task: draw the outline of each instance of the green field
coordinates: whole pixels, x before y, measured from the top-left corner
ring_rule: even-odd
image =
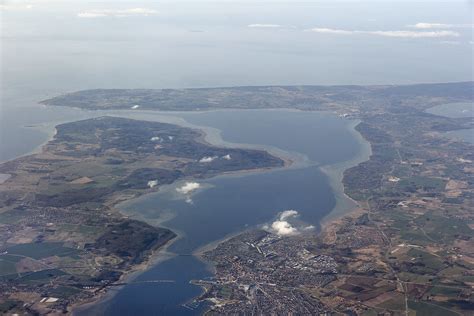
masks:
[[[28,257],[35,259],[39,259],[56,255],[57,256],[65,256],[74,255],[80,252],[76,249],[63,247],[63,243],[59,242],[45,242],[43,243],[33,243],[19,244],[8,248],[7,250],[9,254],[13,254]]]
[[[40,281],[44,284],[44,279],[48,279],[63,275],[66,275],[66,273],[60,270],[56,269],[49,269],[45,270],[29,273],[22,276],[20,278],[22,282],[31,282]]]
[[[12,274],[16,273],[16,267],[14,262],[8,261],[5,260],[0,258],[0,275],[5,275]]]
[[[416,311],[416,316],[457,316],[458,314],[454,312],[449,310],[432,304],[421,302],[417,302],[409,300],[408,303],[408,307],[413,310]]]
[[[473,237],[474,231],[468,226],[466,222],[459,219],[440,216],[430,212],[418,217],[415,221],[415,223],[422,227],[430,238],[437,241],[443,241],[448,242],[452,241],[462,235]]]
[[[445,266],[442,260],[439,258],[429,253],[413,248],[408,251],[407,255],[412,258],[416,258],[418,262],[422,263],[425,268],[433,271],[434,272],[444,268]]]
[[[3,315],[15,308],[18,307],[22,306],[22,302],[14,300],[8,300],[4,302],[0,302],[0,314]]]
[[[379,307],[387,309],[394,311],[404,311],[405,309],[405,300],[403,295],[397,295],[397,296],[382,303],[376,306]]]
[[[420,189],[424,191],[435,191],[437,192],[444,191],[445,186],[447,181],[443,179],[437,178],[432,178],[426,177],[416,176],[411,178],[402,180],[397,184],[401,191],[406,192],[413,192]]]
[[[55,297],[62,298],[67,298],[71,296],[80,292],[80,290],[76,288],[67,286],[59,286],[55,288],[49,291],[48,290],[48,295]]]
[[[461,292],[461,290],[459,289],[447,287],[439,286],[435,286],[430,290],[430,294],[433,295],[446,296],[452,298],[456,298]]]
[[[0,214],[0,223],[7,224],[11,224],[16,222],[24,218],[26,212],[21,210],[10,210],[12,211],[5,212]]]
[[[67,224],[63,224],[59,226],[59,230],[64,230],[70,232],[74,232],[78,233],[82,235],[86,235],[89,239],[95,239],[106,231],[106,228],[102,226],[80,225]]]

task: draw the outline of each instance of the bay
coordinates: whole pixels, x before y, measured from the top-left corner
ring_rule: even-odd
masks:
[[[122,211],[131,217],[167,227],[179,233],[179,238],[167,250],[168,259],[160,262],[135,278],[109,299],[78,314],[132,315],[136,314],[159,315],[167,314],[192,315],[201,313],[207,306],[193,304],[191,300],[201,292],[200,288],[190,283],[192,280],[212,278],[212,269],[193,255],[199,248],[248,228],[260,227],[271,222],[284,210],[292,209],[298,212],[301,227],[315,226],[318,230],[322,219],[338,207],[338,199],[343,193],[333,188],[331,178],[337,174],[324,172],[322,168],[340,165],[339,174],[345,167],[344,162],[356,163],[355,159],[365,159],[369,152],[367,146],[353,130],[355,123],[328,113],[270,110],[233,110],[196,113],[172,113],[186,121],[189,126],[200,126],[214,132],[207,136],[220,145],[240,144],[245,147],[277,149],[296,160],[291,168],[220,176],[200,182],[203,188],[191,196],[182,196],[175,190],[184,183],[180,182],[162,188],[158,193],[149,195],[121,204]],[[146,114],[135,113],[132,117],[142,117]],[[162,280],[173,281],[149,283]],[[148,113],[148,118],[152,118],[153,114]]]

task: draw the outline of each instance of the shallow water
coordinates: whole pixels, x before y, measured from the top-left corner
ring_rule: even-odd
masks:
[[[437,106],[427,109],[426,112],[437,115],[442,116],[453,118],[474,117],[474,104],[466,102],[461,102],[459,103],[450,103]]]

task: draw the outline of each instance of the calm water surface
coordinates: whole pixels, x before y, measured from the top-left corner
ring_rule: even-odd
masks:
[[[426,112],[437,115],[453,118],[465,118],[467,117],[474,118],[474,103],[450,103],[441,105],[428,109]],[[445,133],[446,136],[464,141],[471,143],[474,143],[474,129],[465,129],[461,130],[451,131]]]
[[[253,111],[221,111],[198,113],[180,113],[179,115],[192,124],[208,126],[221,129],[223,140],[236,143],[269,145],[286,151],[304,154],[308,160],[300,167],[248,174],[221,176],[201,182],[205,189],[192,196],[192,204],[174,190],[180,183],[164,187],[160,192],[123,204],[123,211],[134,217],[152,222],[172,217],[161,224],[181,233],[181,238],[170,246],[169,251],[178,255],[153,267],[139,276],[135,281],[152,280],[174,280],[174,283],[134,284],[123,287],[111,300],[86,311],[86,313],[104,313],[108,315],[165,314],[198,314],[205,306],[193,306],[187,303],[202,291],[188,282],[194,279],[204,279],[212,277],[207,266],[189,254],[204,245],[246,228],[271,222],[282,210],[293,209],[298,211],[301,225],[313,225],[318,227],[320,220],[334,208],[336,200],[327,176],[319,170],[319,166],[349,160],[358,154],[361,149],[359,141],[351,129],[350,122],[325,113],[309,113],[294,111]]]

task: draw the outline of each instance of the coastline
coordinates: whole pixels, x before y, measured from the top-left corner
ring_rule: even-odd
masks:
[[[355,129],[361,122],[360,120],[356,120],[348,127],[352,134],[356,137],[360,147],[358,154],[350,160],[335,164],[320,167],[320,169],[328,178],[332,189],[336,198],[336,206],[322,219],[320,223],[322,231],[334,222],[349,214],[354,210],[358,209],[360,206],[357,201],[354,200],[345,193],[345,188],[343,183],[344,173],[346,170],[356,166],[370,159],[372,152],[371,144]]]
[[[167,251],[167,250],[180,236],[177,232],[173,231],[177,235],[168,241],[161,247],[152,251],[148,258],[141,263],[132,267],[131,269],[123,273],[116,282],[119,283],[128,283],[134,280],[140,274],[153,266],[169,259],[176,255]],[[119,290],[126,285],[114,286],[111,290],[111,286],[100,289],[98,294],[94,293],[94,296],[88,300],[78,301],[70,305],[69,312],[73,315],[80,315],[85,312],[90,308],[95,306],[100,308],[99,304],[105,303],[114,297]]]
[[[154,191],[138,194],[131,198],[113,200],[109,205],[115,211],[124,216],[127,216],[154,226],[168,229],[176,235],[163,246],[153,251],[148,258],[138,265],[133,266],[128,270],[123,272],[117,283],[128,283],[134,280],[136,277],[150,268],[159,264],[176,256],[177,254],[167,251],[169,247],[179,240],[184,237],[183,233],[176,229],[162,224],[173,217],[166,217],[151,221],[136,216],[125,211],[122,204],[135,203],[138,199],[146,198],[154,194],[158,194],[163,187],[161,186]],[[298,159],[292,158],[291,154],[280,155],[281,151],[277,154],[274,152],[278,150],[269,151],[263,146],[255,145],[241,146],[237,144],[228,143],[220,138],[220,133],[211,140],[207,138],[209,134],[205,127],[198,126],[173,122],[173,123],[182,127],[195,129],[201,134],[198,139],[206,144],[213,146],[228,147],[232,147],[242,149],[253,149],[266,151],[283,161],[283,166],[261,168],[222,172],[210,177],[211,178],[239,176],[293,167]],[[90,308],[95,306],[101,310],[101,304],[105,303],[114,297],[120,288],[126,285],[114,287],[112,291],[108,288],[101,289],[99,294],[88,300],[84,301],[79,301],[71,305],[70,312],[74,315],[80,315],[85,312]],[[199,260],[206,264],[212,271],[213,265],[208,262],[203,260],[200,255],[202,252],[194,251],[192,254]],[[181,180],[165,187],[175,187],[178,183],[189,180],[193,180],[193,178]],[[243,232],[239,231],[225,237],[225,239],[231,238]],[[224,240],[220,239],[210,243],[216,245]],[[41,148],[54,138],[55,133],[47,142],[40,146]],[[219,137],[221,141],[213,141]],[[207,244],[202,247],[208,247]],[[200,190],[205,190],[205,187]]]
[[[46,140],[36,146],[31,150],[27,152],[3,161],[0,161],[0,165],[20,158],[25,157],[36,154],[42,153],[43,151],[43,147],[53,140],[57,133],[57,131],[56,126],[61,123],[58,123],[55,122],[50,124],[46,124],[42,126],[24,126],[24,128],[26,128],[35,129],[45,133],[46,135]]]
[[[353,167],[368,159],[372,153],[370,144],[355,128],[361,121],[357,119],[346,126],[357,139],[360,146],[358,154],[350,160],[331,165],[319,166],[320,170],[328,177],[329,183],[336,199],[336,206],[321,220],[318,235],[321,235],[328,230],[343,217],[356,212],[360,207],[356,202],[344,193],[343,174],[346,169]],[[309,165],[309,159],[303,155],[286,152],[270,146],[234,143],[228,142],[222,139],[220,130],[210,127],[193,125],[173,115],[171,124],[175,124],[183,127],[192,128],[200,132],[200,140],[208,145],[263,150],[283,160],[284,164],[282,167],[274,167],[234,171],[224,172],[213,176],[211,178],[243,176],[250,174],[288,168],[300,168]],[[171,245],[183,237],[182,232],[162,224],[170,219],[164,218],[151,222],[141,218],[135,219],[168,229],[175,233],[176,237],[171,240],[163,247],[153,252],[147,260],[122,275],[120,282],[129,282],[148,269],[164,261],[172,258],[177,255],[166,251]],[[250,228],[246,228],[226,235],[217,240],[211,242],[193,251],[192,255],[207,265],[211,272],[215,271],[213,263],[205,260],[202,256],[205,252],[213,249],[223,242],[239,235]],[[74,314],[93,306],[98,306],[113,298],[121,287],[117,287],[115,291],[105,290],[103,294],[83,304],[79,303],[75,306]],[[160,191],[161,187],[157,191],[144,193],[136,197],[118,202],[113,205],[121,215],[134,217],[119,207],[121,203],[134,203],[138,199],[145,198]],[[186,181],[185,178],[179,181]]]
[[[201,133],[200,139],[205,143],[215,146],[263,150],[283,160],[283,166],[225,172],[217,174],[211,177],[242,176],[251,173],[265,172],[270,170],[290,168],[299,168],[308,165],[309,159],[305,156],[300,154],[287,152],[270,146],[234,143],[227,142],[222,139],[220,131],[211,127],[199,126],[188,123],[183,119],[184,124],[175,121],[170,123],[181,126],[195,129]],[[344,194],[342,179],[344,170],[358,164],[366,159],[360,161],[367,152],[363,151],[352,159],[338,164],[318,167],[327,175],[336,198],[336,206],[323,219],[320,224],[323,228],[341,216],[346,215],[350,211],[356,209],[356,205],[351,205],[354,201]],[[117,282],[122,283],[129,282],[151,267],[171,258],[176,255],[167,251],[172,244],[183,237],[182,233],[160,224],[169,219],[164,219],[150,224],[170,229],[176,236],[158,249],[152,251],[148,258],[138,265],[133,266],[122,274]],[[80,313],[93,306],[98,306],[114,297],[121,287],[113,287],[113,289],[107,288],[102,289],[89,300],[78,301],[70,305],[70,313],[75,314]],[[48,139],[28,153],[14,158],[12,160],[29,155],[42,152],[45,145],[55,138],[57,131],[55,126],[62,123],[51,123],[40,127],[45,130],[51,130],[48,134]],[[203,262],[201,255],[224,241],[240,234],[248,229],[244,229],[230,234],[220,239],[203,246],[192,253]],[[156,191],[142,193],[127,199],[114,201],[110,204],[116,213],[126,216],[130,216],[119,207],[121,203],[134,201],[140,198],[157,192]],[[366,142],[354,128],[359,122],[355,122],[347,126],[357,135],[360,140]],[[97,111],[98,116],[106,115],[115,116],[111,113],[101,113]],[[285,109],[267,109],[271,111],[288,111]],[[116,115],[122,117],[131,117],[128,113],[124,115]],[[173,116],[166,115],[169,119],[174,120]],[[227,109],[217,109],[216,111],[226,111]],[[205,261],[210,267],[214,265]],[[145,219],[137,219],[148,223]],[[303,111],[297,109],[293,111]],[[159,119],[154,121],[164,121]]]

